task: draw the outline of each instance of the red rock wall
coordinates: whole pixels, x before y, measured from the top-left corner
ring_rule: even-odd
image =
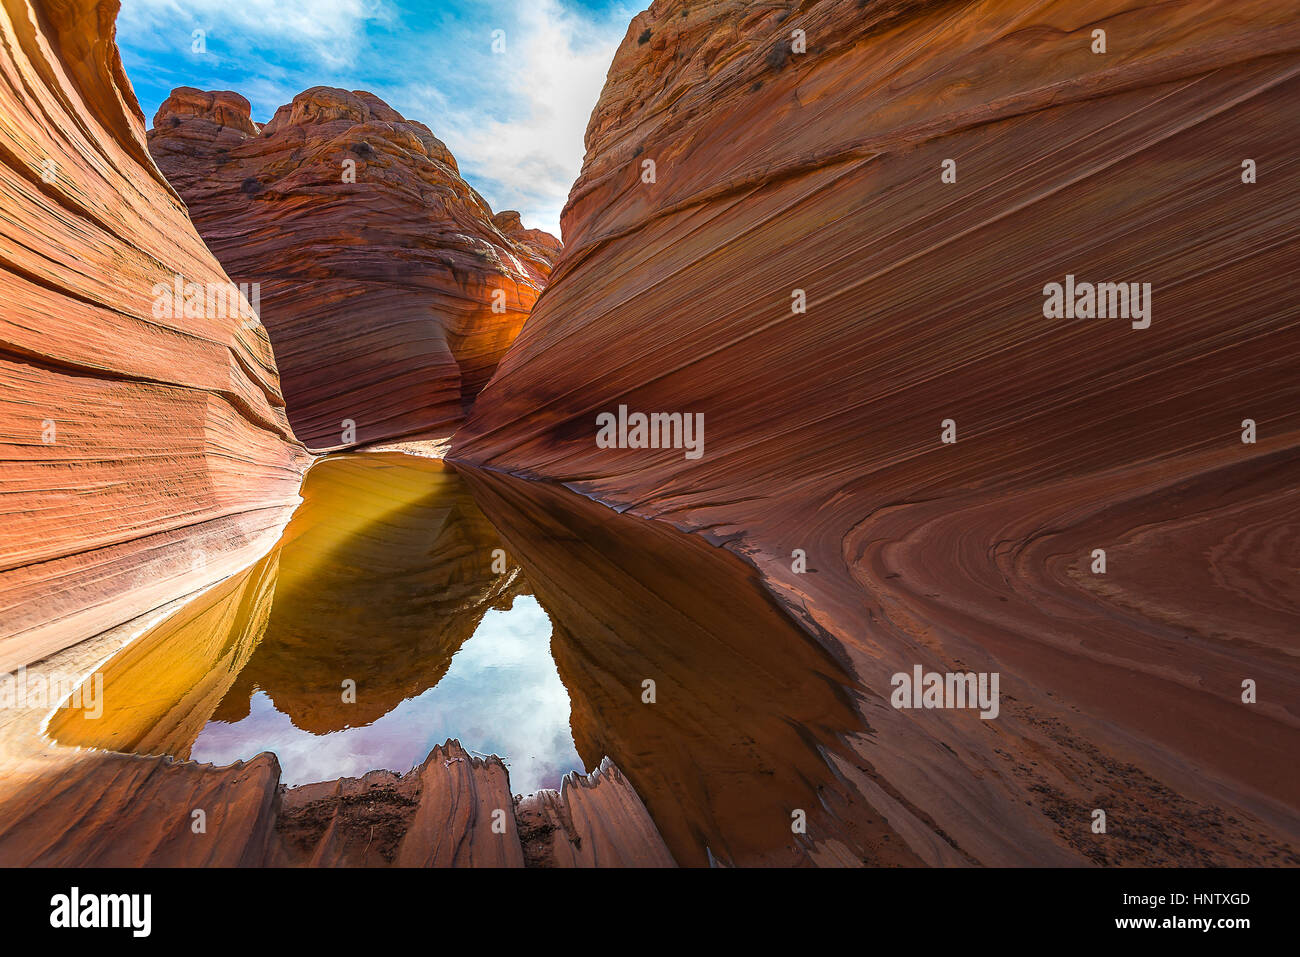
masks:
[[[274,342],[294,431],[313,450],[336,449],[394,439],[448,437],[517,334],[544,284],[560,243],[543,231],[523,229],[517,213],[492,214],[485,201],[461,177],[454,157],[424,124],[405,119],[372,94],[317,87],[300,94],[260,130],[250,119],[249,103],[237,94],[180,88],[161,106],[149,135],[149,150],[187,203],[197,228],[226,269],[241,282],[260,282],[262,316]]]
[[[0,474],[0,671],[35,660],[229,574],[252,560],[274,541],[293,507],[306,456],[288,428],[270,344],[263,328],[240,318],[155,318],[154,284],[229,282],[187,219],[184,206],[153,164],[145,145],[143,120],[113,42],[116,1],[3,2],[0,34]]]
[[[658,1],[631,23],[587,132],[587,158],[564,215],[566,247],[546,293],[453,444],[452,458],[563,482],[604,501],[696,530],[750,558],[794,611],[848,652],[874,729],[851,776],[924,860],[999,863],[1293,862],[1298,859],[1300,672],[1296,665],[1300,553],[1300,302],[1294,294],[1300,215],[1294,120],[1300,100],[1300,26],[1286,6],[1270,2],[867,2],[832,0],[787,4]],[[1002,716],[890,708],[891,676],[920,664],[928,670],[1000,672]],[[635,411],[704,413],[705,452],[597,448],[596,416],[623,403]],[[1081,280],[1152,283],[1152,321],[1044,318],[1044,286],[1069,274]],[[1091,810],[1109,809],[1112,840],[1089,832]],[[1108,551],[1107,573],[1090,571],[1095,548]],[[957,443],[941,443],[942,420],[955,420]],[[1241,702],[1244,679],[1258,685],[1258,703]],[[941,182],[943,160],[956,160],[957,182]],[[1257,422],[1258,442],[1242,443],[1245,418]],[[807,573],[792,571],[793,550],[807,551]],[[806,31],[807,52],[791,52],[793,30]],[[1107,53],[1092,53],[1095,29],[1106,30]],[[1242,182],[1244,159],[1256,162],[1257,182]],[[807,312],[792,311],[794,289],[805,291]]]

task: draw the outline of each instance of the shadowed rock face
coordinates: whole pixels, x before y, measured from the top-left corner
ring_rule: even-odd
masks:
[[[516,212],[493,213],[481,196],[460,177],[455,158],[425,125],[405,118],[369,93],[317,87],[299,94],[261,129],[251,121],[248,102],[236,93],[178,88],[160,107],[148,136],[149,151],[186,202],[197,229],[226,268],[239,282],[260,282],[261,315],[274,341],[295,433],[313,450],[336,449],[396,438],[446,437],[488,379],[537,299],[561,245],[543,231],[524,229]]]
[[[1300,202],[1290,131],[1300,90],[1300,26],[1276,4],[997,4],[824,2],[793,10],[734,2],[657,2],[632,22],[587,131],[587,158],[564,215],[565,251],[540,304],[452,445],[454,459],[565,483],[600,500],[691,529],[753,561],[773,592],[847,657],[873,736],[858,741],[849,776],[921,859],[931,863],[1295,863],[1300,829],[1300,671],[1297,666],[1300,428],[1300,307],[1292,291]],[[924,669],[1001,673],[1001,715],[890,708],[892,674]],[[635,411],[703,413],[704,457],[690,461],[680,449],[598,449],[595,417],[622,404]],[[1151,327],[1135,330],[1127,318],[1045,319],[1043,288],[1069,274],[1085,281],[1152,283]],[[1088,829],[1094,808],[1109,814],[1105,838]],[[794,29],[806,31],[807,53],[789,52]],[[1108,53],[1093,54],[1093,29],[1106,30]],[[1262,689],[1257,704],[1242,703],[1245,679]],[[1258,423],[1258,442],[1242,443],[1244,418]],[[957,443],[940,442],[943,420],[955,420]],[[1109,553],[1104,575],[1090,570],[1096,548]],[[807,573],[793,573],[792,550],[807,552]],[[945,159],[956,160],[956,182],[940,181]],[[1256,162],[1258,182],[1241,181],[1246,158]]]
[[[143,118],[121,66],[112,30],[117,3],[82,0],[52,4],[4,0],[0,13],[0,296],[0,419],[0,672],[34,661],[246,567],[276,540],[295,503],[306,455],[289,430],[266,330],[236,315],[159,318],[154,312],[156,284],[230,282],[187,218],[184,206],[154,165],[145,147]]]

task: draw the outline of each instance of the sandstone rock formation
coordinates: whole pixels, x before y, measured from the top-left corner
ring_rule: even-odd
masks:
[[[826,0],[795,5],[719,0],[657,0],[631,23],[587,130],[587,158],[564,215],[565,249],[539,305],[453,443],[452,458],[566,484],[601,501],[695,531],[756,564],[770,589],[851,670],[870,735],[853,738],[854,757],[826,756],[918,859],[930,863],[1296,863],[1300,858],[1300,682],[1295,639],[1300,623],[1300,489],[1300,306],[1292,290],[1300,208],[1290,131],[1300,96],[1300,23],[1271,2],[973,4]],[[1001,715],[986,722],[970,710],[904,710],[891,707],[891,677],[913,670],[1000,673]],[[631,411],[703,413],[704,457],[690,460],[680,448],[598,448],[595,416],[625,404]],[[1070,275],[1082,281],[1151,283],[1151,326],[1135,329],[1128,318],[1045,318],[1043,289]],[[1095,808],[1109,815],[1107,835],[1089,829]]]
[[[379,770],[363,777],[287,790],[281,795],[275,832],[277,840],[265,863],[281,866],[418,867],[565,867],[674,866],[644,807],[616,767],[607,761],[589,775],[567,775],[560,793],[548,789],[518,800],[510,795],[507,770],[499,758],[475,758],[453,739],[433,750],[422,765],[405,776]]]
[[[572,772],[564,777],[560,791],[546,789],[516,800],[515,811],[525,863],[529,866],[554,867],[672,867],[677,865],[636,792],[607,756],[588,776]]]
[[[160,107],[148,136],[149,150],[186,202],[196,227],[227,270],[241,282],[259,283],[262,320],[271,332],[295,433],[315,451],[400,439],[448,436],[514,339],[545,283],[560,242],[540,230],[524,229],[516,212],[493,213],[480,195],[461,178],[455,158],[425,125],[402,116],[370,93],[317,87],[299,94],[261,129],[251,121],[248,101],[234,93],[178,88]]]
[[[306,455],[289,430],[267,332],[247,315],[203,310],[191,317],[158,315],[159,292],[192,283],[224,289],[230,281],[190,224],[183,204],[151,161],[145,145],[144,123],[112,39],[116,2],[77,0],[55,4],[5,0],[0,15],[0,298],[0,467],[0,672],[31,662],[245,567],[274,543],[295,503]]]

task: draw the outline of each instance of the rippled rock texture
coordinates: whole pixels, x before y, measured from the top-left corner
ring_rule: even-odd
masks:
[[[769,587],[851,672],[872,735],[854,742],[854,758],[826,757],[925,863],[1045,864],[1296,863],[1300,840],[1300,670],[1296,665],[1300,553],[1300,305],[1293,294],[1300,202],[1291,130],[1300,93],[1300,25],[1276,3],[952,3],[837,0],[792,5],[658,1],[631,23],[587,132],[587,158],[564,215],[566,246],[545,295],[452,445],[453,459],[560,481],[603,501],[695,531],[753,561]],[[972,710],[898,710],[890,705],[893,674],[926,671],[1000,673],[1001,714],[985,722]],[[635,411],[703,413],[705,450],[598,448],[595,417],[623,404]],[[1152,284],[1150,328],[1119,318],[1046,319],[1043,289],[1066,279]],[[1091,830],[1098,808],[1107,812],[1107,833]]]
[[[543,231],[524,229],[516,212],[492,213],[485,200],[460,176],[455,158],[425,125],[404,118],[372,94],[318,87],[300,93],[261,128],[250,119],[249,103],[236,93],[179,88],[163,103],[148,134],[149,151],[187,203],[196,227],[226,269],[241,282],[260,283],[261,316],[272,336],[295,433],[313,450],[331,450],[401,438],[445,437],[452,432],[516,335],[546,282],[560,242]]]
[[[188,220],[184,205],[156,168],[145,146],[144,122],[112,41],[117,3],[82,0],[52,4],[4,0],[0,22],[0,175],[0,472],[0,672],[36,660],[244,568],[274,543],[294,505],[306,455],[289,430],[266,329],[240,314],[157,317],[155,285],[230,283]]]

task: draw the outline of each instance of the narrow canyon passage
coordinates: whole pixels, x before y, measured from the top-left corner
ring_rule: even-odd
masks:
[[[301,505],[275,548],[259,562],[170,615],[103,666],[103,715],[70,707],[56,712],[46,732],[58,744],[181,758],[220,766],[272,751],[289,788],[377,771],[409,772],[442,742],[455,738],[473,753],[501,755],[515,795],[557,787],[565,773],[593,771],[607,755],[631,780],[679,864],[807,863],[815,843],[796,840],[791,815],[802,811],[818,844],[832,838],[856,860],[915,862],[894,834],[866,809],[857,807],[852,825],[838,815],[860,798],[832,773],[827,753],[848,754],[842,736],[863,730],[841,665],[781,612],[750,569],[729,554],[662,524],[620,514],[564,489],[393,452],[326,457],[307,472]]]
[[[1294,130],[1300,95],[1300,20],[1271,0],[1088,3],[900,0],[655,0],[621,11],[586,80],[552,89],[526,51],[565,48],[557,33],[510,29],[510,51],[475,52],[440,19],[407,8],[399,57],[361,46],[367,69],[281,71],[274,61],[294,32],[235,47],[227,31],[201,59],[188,37],[147,70],[153,24],[112,0],[0,0],[0,867],[327,867],[920,866],[935,868],[1300,867],[1300,298],[1295,295],[1300,209]],[[477,3],[467,17],[480,48],[497,26]],[[539,124],[520,126],[521,91],[536,96]],[[553,165],[535,151],[563,141],[571,156]]]

